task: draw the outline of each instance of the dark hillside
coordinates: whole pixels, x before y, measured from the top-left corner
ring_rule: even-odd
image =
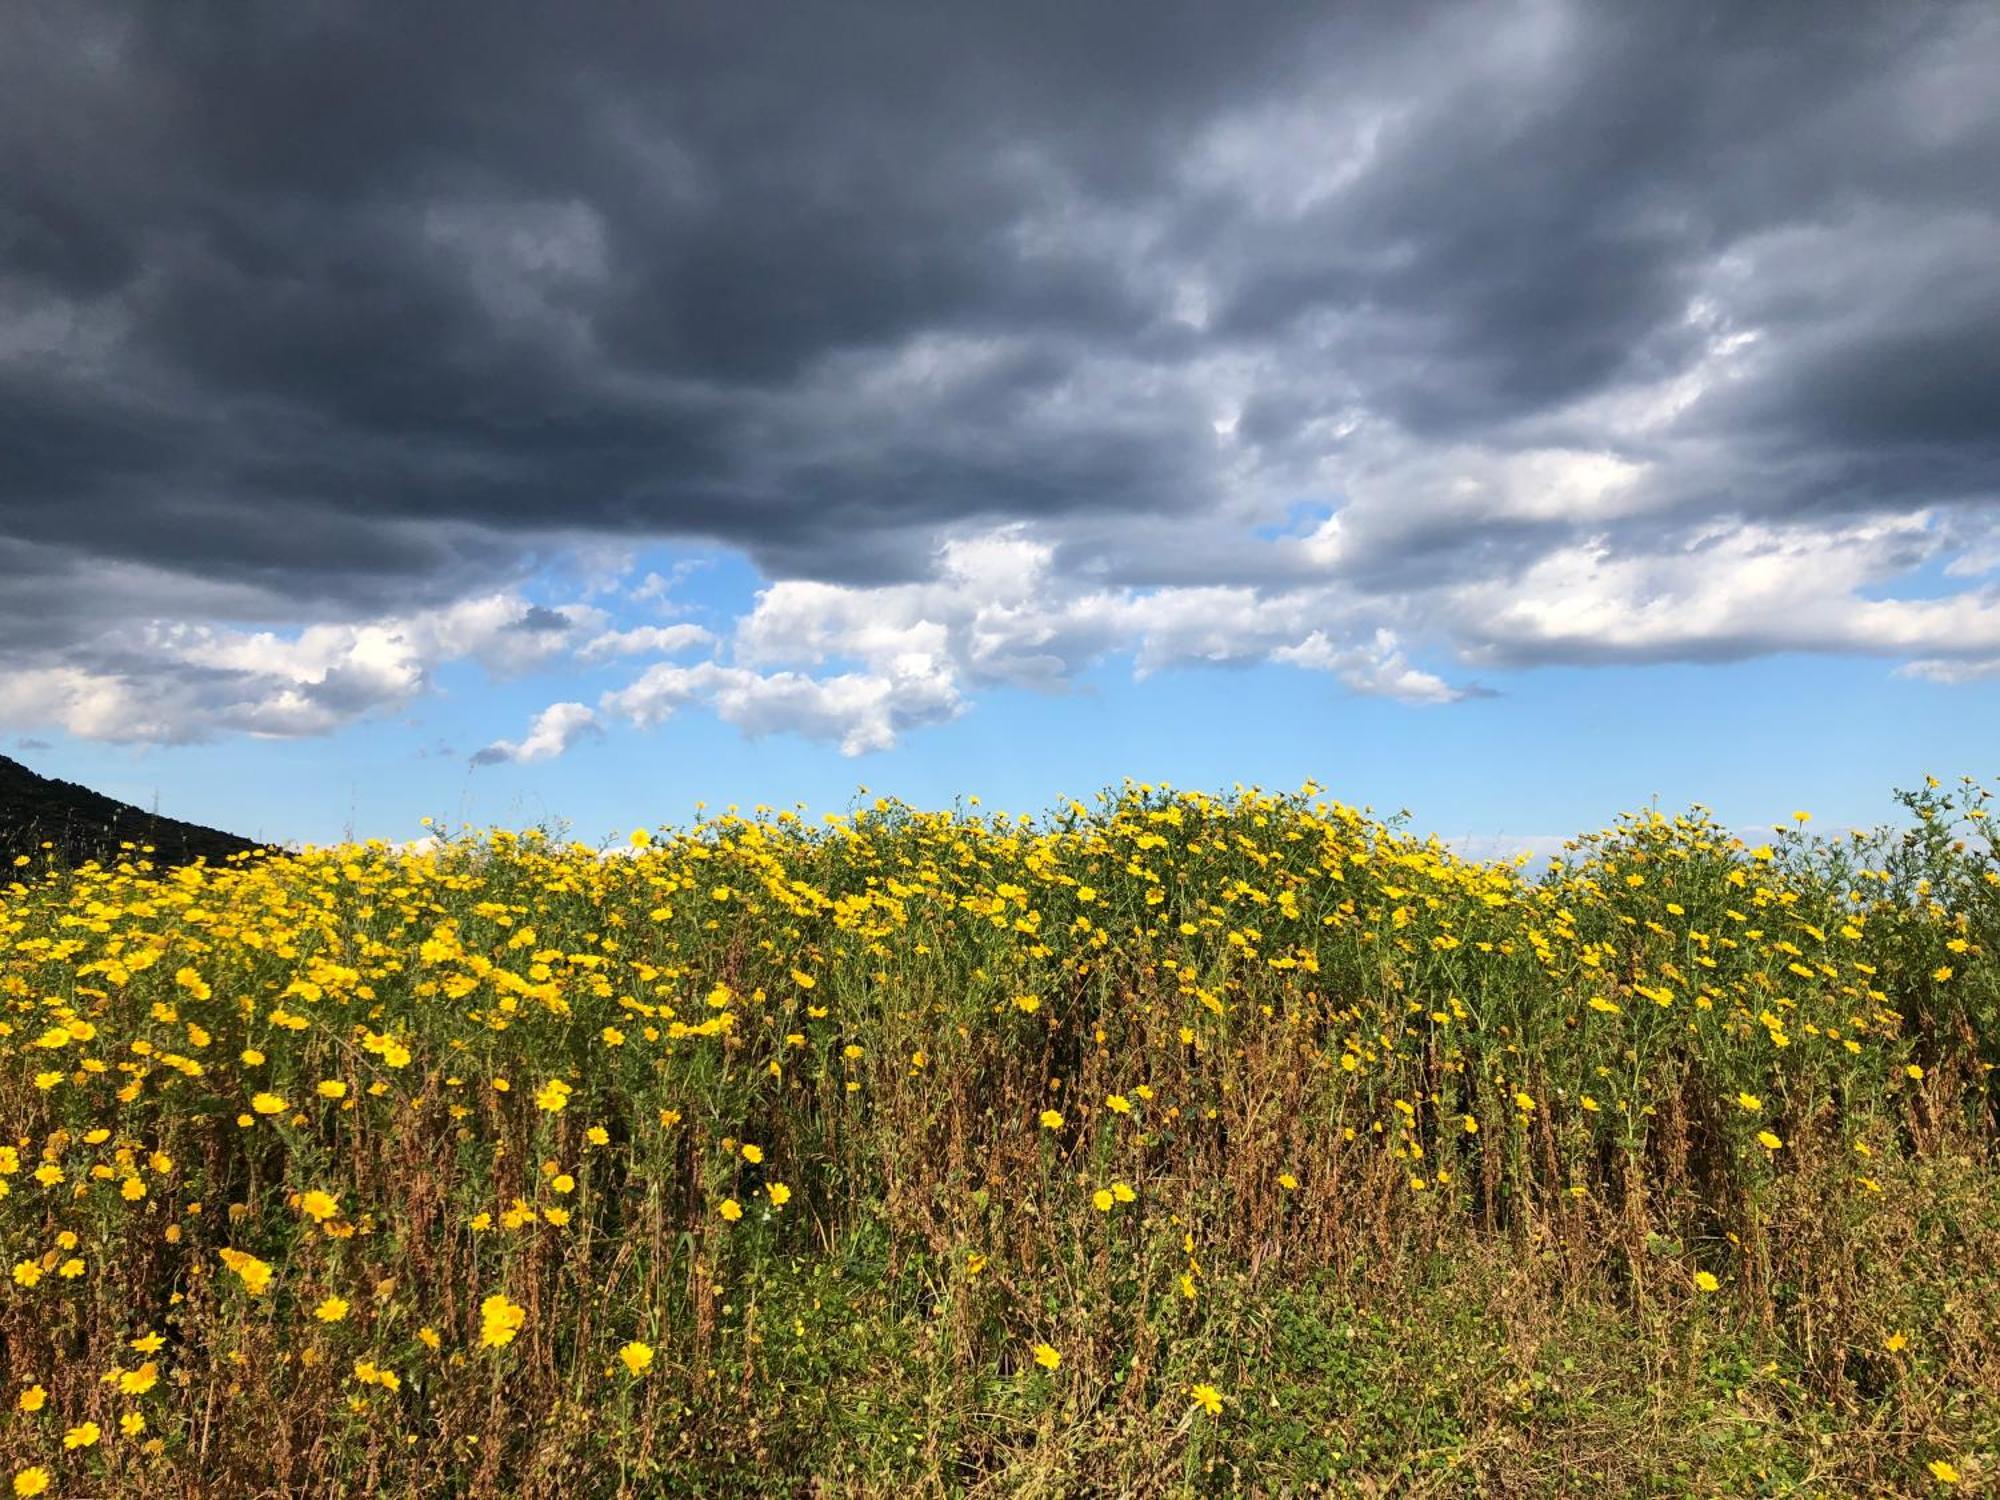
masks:
[[[199,858],[218,864],[229,856],[259,849],[257,843],[220,831],[156,815],[109,798],[77,784],[38,775],[13,759],[0,755],[0,870],[10,866],[18,855],[36,853],[44,843],[52,843],[60,860],[75,865],[94,858],[110,864],[122,856],[121,843],[153,848],[152,861],[161,866],[191,863]]]

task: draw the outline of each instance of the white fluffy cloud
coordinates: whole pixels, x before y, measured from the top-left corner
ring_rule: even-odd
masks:
[[[1383,655],[1398,651],[1395,630],[1368,616],[1346,592],[1329,585],[1270,590],[1232,585],[1103,588],[1058,571],[1055,549],[1014,526],[947,542],[940,550],[934,582],[873,588],[784,581],[764,590],[737,630],[738,656],[750,662],[854,661],[865,668],[922,655],[971,685],[1059,686],[1106,656],[1129,652],[1141,677],[1175,666],[1245,664],[1274,659],[1326,670],[1340,670],[1332,656],[1343,649]],[[1460,695],[1435,678],[1407,693],[1392,674],[1357,674],[1353,688],[1431,701]]]
[[[283,738],[327,734],[367,715],[407,705],[431,689],[436,668],[454,661],[474,661],[499,676],[543,668],[574,650],[576,636],[602,626],[602,612],[586,605],[539,605],[515,593],[500,592],[465,599],[444,607],[360,622],[311,625],[293,634],[164,622],[108,633],[78,662],[6,672],[0,679],[0,722],[16,728],[57,727],[82,738],[123,742],[184,743],[228,732]]]
[[[587,663],[634,655],[671,655],[714,642],[714,636],[705,628],[688,623],[664,626],[642,626],[619,631],[607,631],[592,637],[578,651],[578,658]]]
[[[1990,679],[2000,675],[2000,656],[1982,659],[1953,660],[1936,658],[1920,659],[1906,664],[1897,670],[1900,675],[1951,685]]]
[[[869,588],[787,579],[768,586],[733,630],[730,663],[654,664],[627,686],[603,694],[602,713],[641,727],[656,726],[688,707],[704,708],[748,734],[792,733],[837,744],[847,756],[888,749],[913,729],[955,719],[978,689],[998,685],[1058,688],[1109,655],[1129,654],[1139,677],[1180,665],[1274,661],[1332,674],[1352,691],[1423,703],[1450,702],[1468,692],[1410,664],[1395,632],[1383,624],[1358,625],[1363,613],[1326,587],[1266,593],[1247,587],[1100,588],[1059,573],[1053,546],[1009,525],[949,540],[940,548],[932,581]],[[708,638],[693,627],[644,628],[595,638],[579,654],[593,660],[627,649],[663,650]],[[531,758],[504,740],[481,754],[497,760]]]
[[[1257,545],[1293,561],[1273,570],[1279,582],[1107,585],[1067,562],[1063,547],[1019,523],[962,534],[939,547],[929,580],[872,587],[785,579],[766,586],[724,639],[690,626],[646,627],[596,636],[578,652],[583,661],[711,644],[726,658],[692,665],[659,663],[600,699],[600,718],[645,727],[698,707],[750,734],[796,733],[856,755],[891,748],[912,730],[954,719],[996,685],[1057,691],[1107,659],[1127,659],[1140,679],[1168,669],[1270,663],[1327,675],[1347,691],[1420,705],[1446,704],[1487,691],[1463,673],[1548,664],[1732,659],[1785,650],[1905,657],[1904,673],[1946,683],[1991,675],[2000,659],[2000,593],[1976,584],[1931,597],[1894,597],[1895,585],[1929,564],[1959,575],[1987,538],[1923,513],[1847,519],[1657,525],[1639,546],[1600,533],[1533,550],[1471,581],[1450,572],[1385,591],[1348,573],[1355,558],[1336,516],[1299,538],[1275,537]],[[1472,496],[1460,523],[1509,511],[1533,523],[1558,510],[1621,513],[1638,471],[1588,455],[1550,450],[1508,465],[1472,453],[1456,480],[1447,458],[1428,466],[1435,491]],[[1361,501],[1363,519],[1378,532],[1399,522],[1393,507]]]
[[[554,758],[564,753],[583,737],[601,732],[596,713],[586,705],[574,702],[557,702],[543,709],[532,722],[528,733],[521,741],[497,740],[471,756],[474,766],[510,762],[530,762]]]
[[[689,667],[660,664],[650,668],[626,689],[605,695],[605,706],[641,726],[658,725],[686,706],[701,705],[752,737],[783,731],[834,743],[849,757],[892,747],[905,730],[954,718],[964,706],[955,684],[932,660],[915,653],[867,672],[848,672],[817,679],[795,671],[765,672],[707,662]]]
[[[1941,553],[1939,537],[1926,514],[1835,524],[1707,526],[1666,540],[1650,553],[1619,552],[1602,539],[1585,540],[1544,555],[1510,584],[1482,583],[1454,590],[1449,598],[1469,657],[1499,663],[1729,659],[1780,651],[1836,652],[1967,660],[2000,654],[2000,597],[1991,589],[1962,589],[1941,597],[1893,598],[1879,592]],[[1950,680],[1950,668],[1927,662],[1923,675]]]
[[[1351,690],[1364,694],[1391,697],[1414,703],[1444,703],[1467,696],[1466,690],[1454,688],[1439,677],[1410,665],[1390,632],[1382,630],[1372,640],[1356,645],[1338,646],[1318,630],[1296,646],[1284,647],[1273,653],[1274,660],[1309,669],[1332,672]]]
[[[548,761],[613,724],[650,728],[694,707],[752,735],[794,733],[856,755],[893,748],[910,732],[955,719],[995,686],[1059,691],[1106,661],[1127,661],[1138,679],[1175,669],[1273,664],[1325,676],[1348,692],[1434,706],[1486,692],[1469,674],[1550,664],[1722,660],[1786,651],[1870,654],[1899,661],[1902,674],[1943,683],[1974,681],[2000,669],[2000,592],[1991,585],[1992,533],[1951,512],[1675,524],[1665,516],[1631,531],[1636,468],[1551,448],[1508,464],[1474,451],[1424,464],[1426,493],[1470,495],[1466,511],[1397,509],[1370,492],[1301,533],[1262,536],[1252,545],[1271,560],[1266,581],[1107,583],[1092,547],[1017,523],[966,531],[942,543],[926,580],[873,586],[781,578],[721,632],[688,622],[620,627],[596,604],[542,604],[505,590],[403,615],[281,632],[160,623],[115,632],[84,659],[0,675],[0,726],[26,731],[51,725],[93,739],[171,743],[229,731],[276,737],[321,734],[423,697],[446,662],[475,662],[495,675],[588,669],[706,649],[706,662],[657,661],[588,704],[572,696],[549,705],[520,739],[496,738],[473,757],[476,764]],[[1413,574],[1386,588],[1368,558],[1399,525],[1392,551],[1407,555],[1421,529],[1510,515],[1532,528],[1549,518],[1547,507],[1605,516],[1603,529],[1497,556],[1483,574]],[[1901,598],[1897,588],[1920,571],[1946,585]],[[1218,543],[1216,572],[1239,572],[1242,552]]]

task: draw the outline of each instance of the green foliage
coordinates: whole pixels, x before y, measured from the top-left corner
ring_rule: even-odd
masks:
[[[1909,827],[1815,839],[1801,824],[1753,844],[1695,813],[1624,818],[1545,871],[1475,863],[1314,793],[1218,799],[1135,786],[1037,822],[881,804],[823,824],[733,816],[608,852],[534,835],[462,836],[421,852],[357,845],[212,869],[27,865],[0,901],[0,1255],[13,1270],[0,1310],[9,1379],[0,1453],[81,1493],[713,1494],[1685,1494],[1894,1493],[1987,1482],[2000,1459],[2000,1179],[1996,1179],[2000,884],[1982,788],[1912,793]]]

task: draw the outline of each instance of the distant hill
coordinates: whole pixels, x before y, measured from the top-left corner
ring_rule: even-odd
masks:
[[[78,784],[41,776],[14,760],[0,754],[0,881],[6,878],[17,855],[39,853],[42,843],[52,843],[63,862],[77,864],[93,859],[112,864],[122,858],[146,857],[159,866],[186,864],[202,858],[215,865],[232,855],[257,850],[264,846],[224,832],[157,815],[104,796]],[[149,857],[119,848],[125,842],[154,849]]]

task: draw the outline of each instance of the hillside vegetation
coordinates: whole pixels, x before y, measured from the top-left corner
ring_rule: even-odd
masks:
[[[1820,841],[1801,828],[1746,843],[1701,814],[1634,816],[1576,843],[1557,869],[1472,863],[1316,793],[1211,797],[1139,785],[1037,821],[877,804],[844,817],[728,816],[605,852],[534,834],[468,834],[419,852],[353,845],[217,868],[20,864],[0,906],[0,1233],[4,1483],[54,1494],[1899,1494],[1978,1490],[2000,1469],[1999,878],[1982,789],[1931,787],[1907,797],[1907,827]]]
[[[0,863],[46,855],[71,866],[92,859],[114,861],[127,852],[165,866],[204,860],[215,864],[257,851],[260,846],[247,839],[167,817],[120,802],[72,782],[41,776],[16,760],[0,754]]]

